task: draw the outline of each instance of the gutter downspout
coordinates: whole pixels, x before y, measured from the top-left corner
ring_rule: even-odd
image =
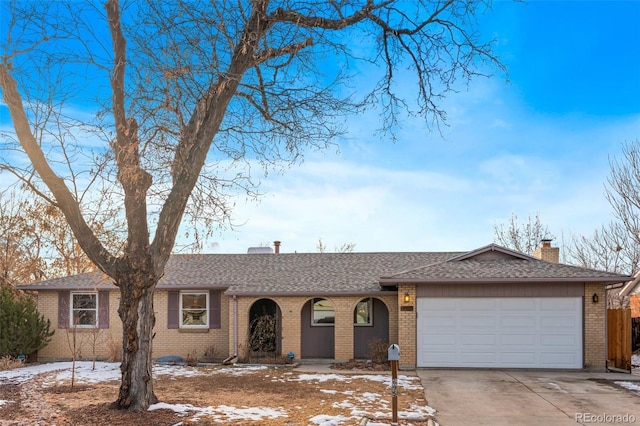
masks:
[[[234,312],[234,357],[237,357],[238,353],[238,305],[237,296],[233,294],[234,308],[233,306]]]
[[[237,296],[233,294],[233,354],[227,358],[222,362],[223,365],[227,365],[231,363],[235,359],[237,358],[238,350],[238,305]]]

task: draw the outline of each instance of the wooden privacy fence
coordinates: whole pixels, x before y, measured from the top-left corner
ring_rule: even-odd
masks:
[[[631,370],[632,339],[631,336],[631,309],[608,309],[607,314],[608,356],[607,367],[629,371]]]

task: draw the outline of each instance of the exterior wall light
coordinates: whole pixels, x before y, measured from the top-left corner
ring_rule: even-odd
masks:
[[[404,301],[405,303],[409,303],[411,299],[410,300],[410,295],[409,293],[405,293],[404,297]]]
[[[592,302],[594,303],[598,303],[599,299],[598,295],[597,293],[593,293],[592,298]]]

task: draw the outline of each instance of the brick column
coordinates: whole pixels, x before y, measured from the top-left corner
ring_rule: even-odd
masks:
[[[585,283],[584,308],[584,367],[589,370],[594,371],[606,371],[607,350],[606,333],[606,314],[605,285],[602,283]],[[592,299],[594,292],[598,297],[598,302],[594,303]]]
[[[282,336],[281,345],[282,355],[285,356],[290,352],[294,353],[295,359],[299,360],[301,355],[301,309],[307,299],[299,297],[287,297],[285,298],[276,298],[274,299],[278,304],[281,310],[282,320],[281,330]]]
[[[400,347],[400,356],[399,367],[402,369],[415,369],[417,360],[416,345],[417,320],[416,313],[416,293],[414,284],[399,284],[398,289],[397,301],[398,307],[398,344]],[[409,295],[409,301],[405,303],[404,299],[407,294]]]
[[[344,362],[353,359],[354,355],[354,336],[353,313],[354,308],[359,298],[336,298],[331,300],[334,305],[335,313],[334,334],[335,344],[334,351],[335,349],[334,357],[337,362]]]

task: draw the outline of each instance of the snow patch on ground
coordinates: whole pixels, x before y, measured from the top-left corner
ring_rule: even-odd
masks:
[[[613,383],[630,390],[635,391],[640,395],[640,386],[639,382],[631,382],[617,381]]]
[[[215,421],[224,422],[246,420],[259,421],[263,419],[273,419],[281,417],[287,417],[287,411],[280,408],[276,409],[267,407],[235,407],[223,405],[217,406],[197,407],[191,404],[176,404],[158,403],[150,406],[149,411],[161,409],[168,409],[183,415],[192,412],[196,413],[193,417],[193,421],[198,420],[201,416],[206,415]]]

